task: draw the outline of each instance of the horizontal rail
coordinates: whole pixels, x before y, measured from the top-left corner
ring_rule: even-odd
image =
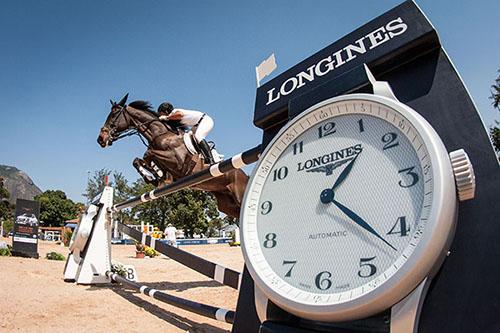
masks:
[[[142,194],[142,195],[131,198],[121,203],[114,205],[111,210],[115,212],[134,207],[142,203],[150,201],[198,184],[203,182],[220,176],[230,171],[244,167],[257,161],[261,151],[261,147],[260,145],[223,161],[215,164],[199,172],[180,179],[172,183]]]
[[[180,263],[185,266],[222,284],[238,290],[241,278],[241,273],[211,262],[175,247],[168,244],[128,226],[118,221],[118,230],[139,242],[154,249],[160,253]]]
[[[144,285],[131,281],[130,281],[115,273],[108,271],[105,275],[112,280],[128,287],[135,289],[148,296],[163,302],[203,316],[228,323],[233,323],[235,315],[234,311],[216,307],[192,301],[182,298],[164,293]]]

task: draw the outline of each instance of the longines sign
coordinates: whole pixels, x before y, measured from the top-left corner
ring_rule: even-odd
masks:
[[[288,103],[292,99],[306,92],[310,92],[316,88],[365,63],[373,66],[382,63],[387,63],[387,60],[411,49],[419,47],[428,50],[438,45],[435,31],[415,4],[408,1],[380,16],[308,58],[261,86],[257,91],[254,119],[255,126],[265,128],[270,124],[286,120]]]
[[[401,17],[399,17],[378,28],[352,43],[338,50],[332,54],[322,59],[308,68],[283,82],[279,88],[273,87],[267,91],[267,99],[266,106],[291,93],[295,90],[305,86],[309,82],[314,81],[316,77],[320,77],[325,75],[337,68],[357,58],[358,55],[363,54],[406,32],[408,27]]]

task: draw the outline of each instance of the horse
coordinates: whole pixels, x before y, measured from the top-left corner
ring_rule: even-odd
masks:
[[[191,153],[187,148],[184,142],[184,131],[179,131],[176,123],[160,121],[157,113],[153,111],[150,102],[140,100],[132,102],[127,105],[128,93],[117,103],[111,100],[111,110],[104,124],[100,130],[97,142],[103,148],[110,146],[113,142],[130,135],[135,134],[139,135],[147,147],[143,159],[134,158],[133,165],[146,182],[156,186],[172,182],[210,167],[199,155]],[[236,169],[216,178],[211,179],[192,187],[195,189],[209,191],[216,197],[218,210],[233,218],[238,218],[245,189],[249,178],[242,170]]]

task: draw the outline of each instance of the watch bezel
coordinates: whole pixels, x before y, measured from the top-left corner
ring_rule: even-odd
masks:
[[[446,254],[454,234],[456,222],[456,212],[457,202],[453,174],[446,149],[439,136],[429,123],[420,115],[408,106],[398,101],[382,96],[366,94],[353,94],[339,96],[325,100],[307,109],[285,125],[267,146],[262,154],[259,162],[253,171],[246,190],[240,215],[242,248],[243,254],[249,271],[258,288],[271,300],[279,306],[300,317],[314,320],[329,321],[343,321],[364,318],[389,308],[410,293],[425,278],[432,275],[440,265]],[[433,192],[432,204],[426,228],[413,253],[399,270],[392,276],[375,289],[359,297],[344,303],[329,305],[314,305],[297,302],[274,291],[260,276],[253,266],[251,257],[247,254],[245,239],[245,215],[248,209],[247,201],[261,163],[272,148],[289,128],[311,113],[330,104],[354,100],[358,101],[363,100],[382,104],[394,110],[409,121],[419,134],[428,151],[432,167],[433,177]]]

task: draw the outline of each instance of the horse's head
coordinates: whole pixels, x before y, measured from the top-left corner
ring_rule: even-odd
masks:
[[[128,93],[117,103],[110,99],[111,105],[111,111],[108,116],[104,124],[99,133],[97,140],[98,144],[103,148],[108,146],[112,144],[118,137],[121,133],[129,128],[129,121],[126,116],[126,104],[128,96]]]

